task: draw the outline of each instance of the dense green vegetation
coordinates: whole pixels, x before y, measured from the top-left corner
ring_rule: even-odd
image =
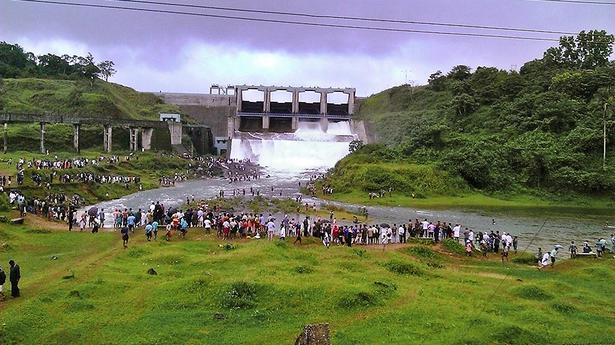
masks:
[[[239,241],[226,247],[212,235],[204,235],[198,230],[189,231],[187,240],[146,242],[140,231],[132,237],[128,250],[123,250],[117,233],[102,232],[97,234],[48,230],[54,227],[31,218],[25,226],[0,225],[0,262],[13,258],[22,266],[22,298],[0,302],[0,338],[3,344],[228,344],[291,344],[306,323],[329,322],[334,344],[411,344],[419,341],[424,344],[549,344],[597,342],[615,343],[615,306],[610,301],[615,291],[613,285],[612,258],[578,260],[559,263],[556,268],[538,271],[534,267],[510,263],[502,265],[496,255],[487,260],[457,255],[448,247],[418,245],[393,249],[332,247],[328,250],[306,238],[303,246],[260,240]],[[156,269],[157,275],[147,275],[148,268]]]
[[[112,61],[104,61],[95,66],[92,55],[85,57],[47,54],[38,57],[19,46],[0,42],[0,112],[15,113],[76,115],[88,117],[114,118],[144,120],[157,120],[160,112],[179,113],[178,107],[166,104],[153,94],[141,93],[124,86],[105,81],[114,71]],[[10,124],[8,131],[8,150],[39,150],[39,124]],[[47,125],[46,146],[50,151],[72,151],[73,128],[69,125]],[[87,125],[81,128],[81,148],[102,148],[102,126]],[[152,145],[154,149],[170,149],[168,132],[154,131]],[[113,140],[114,146],[124,150],[128,147],[128,131],[116,127]]]
[[[75,80],[79,79],[93,81],[101,76],[106,80],[116,72],[113,61],[106,60],[97,64],[91,52],[85,57],[74,55],[70,56],[66,54],[60,56],[50,53],[38,56],[30,52],[25,51],[22,47],[17,44],[12,44],[5,42],[0,42],[0,76],[11,78],[20,78],[35,77],[65,79],[71,79]]]
[[[463,195],[477,191],[494,195],[501,194],[552,195],[612,197],[615,190],[615,154],[613,130],[615,101],[615,62],[608,60],[612,53],[613,37],[603,32],[592,31],[573,37],[562,37],[559,47],[548,49],[542,58],[527,62],[518,72],[480,66],[473,72],[466,66],[457,66],[445,75],[439,71],[430,76],[429,85],[419,87],[399,86],[366,98],[360,106],[359,117],[366,120],[380,145],[366,145],[337,164],[329,182],[335,187],[337,193],[367,192],[390,188],[404,194],[415,193],[417,198],[444,195]],[[603,119],[606,115],[608,159],[603,170],[602,154]]]

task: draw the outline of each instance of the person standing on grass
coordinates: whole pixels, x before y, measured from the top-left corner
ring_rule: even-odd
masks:
[[[459,241],[460,236],[461,228],[460,224],[456,224],[454,228],[453,229],[453,238],[454,238],[456,242],[460,242]]]
[[[126,225],[127,225],[129,230],[133,233],[134,233],[134,229],[136,220],[136,218],[131,212],[127,217],[126,221]]]
[[[129,236],[129,229],[127,226],[123,226],[120,231],[123,242],[123,246],[126,250],[128,244]]]
[[[18,264],[16,264],[14,260],[10,260],[9,263],[10,266],[9,279],[11,283],[11,293],[12,297],[17,298],[15,297],[20,297],[20,291],[18,285],[19,281],[21,277],[20,272],[20,268]]]
[[[302,233],[301,229],[298,229],[294,232],[296,232],[296,238],[293,244],[296,244],[298,241],[300,246],[302,243]]]
[[[152,223],[148,223],[145,227],[145,231],[146,239],[147,241],[151,241],[152,236],[153,228],[151,224]]]
[[[0,268],[0,301],[3,301],[5,298],[3,290],[3,286],[6,281],[6,275],[1,266]]]
[[[557,255],[559,249],[560,248],[556,246],[550,253],[551,265],[551,267],[553,267],[555,263],[556,259],[556,255]]]
[[[508,263],[508,257],[510,246],[508,243],[505,246],[504,244],[501,254],[501,259],[503,264],[504,262],[505,258]]]
[[[266,228],[267,226],[268,234],[268,240],[271,241],[273,240],[275,232],[275,224],[271,218],[267,223]]]
[[[68,231],[72,231],[72,229],[74,221],[74,211],[75,213],[73,206],[69,206],[69,208],[67,216],[68,227]]]

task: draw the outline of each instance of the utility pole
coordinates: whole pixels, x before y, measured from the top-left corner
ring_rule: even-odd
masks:
[[[606,133],[606,128],[607,108],[608,104],[606,101],[604,104],[603,124],[603,170],[607,169],[606,168],[606,146],[607,142]]]

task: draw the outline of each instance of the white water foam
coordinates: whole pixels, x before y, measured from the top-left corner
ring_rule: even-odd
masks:
[[[302,172],[308,170],[318,170],[330,168],[338,161],[349,153],[349,144],[355,137],[352,133],[348,122],[329,123],[327,131],[323,131],[318,122],[300,122],[297,131],[293,133],[276,134],[264,133],[247,133],[232,140],[231,149],[231,159],[249,159],[267,168],[271,171],[292,172]]]

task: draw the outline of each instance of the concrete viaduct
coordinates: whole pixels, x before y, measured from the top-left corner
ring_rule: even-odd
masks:
[[[47,114],[0,113],[0,123],[4,124],[3,136],[4,152],[6,152],[8,143],[7,128],[9,123],[40,123],[40,149],[41,153],[46,153],[45,144],[45,140],[46,124],[72,124],[74,129],[73,141],[73,145],[76,152],[80,152],[80,141],[79,141],[81,125],[86,124],[94,124],[103,126],[103,148],[105,152],[111,152],[112,146],[112,131],[113,127],[128,128],[130,136],[129,143],[130,152],[139,150],[139,135],[141,138],[141,146],[143,150],[150,150],[153,132],[154,128],[159,129],[167,129],[170,133],[171,146],[182,144],[182,127],[195,128],[206,128],[206,126],[198,125],[182,124],[181,122],[163,121],[136,120],[65,115]]]

